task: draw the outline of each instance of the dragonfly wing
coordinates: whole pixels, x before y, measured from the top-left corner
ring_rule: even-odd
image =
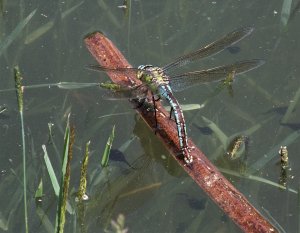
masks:
[[[172,68],[179,67],[189,63],[197,59],[199,59],[210,56],[216,54],[220,52],[226,48],[229,47],[243,39],[245,37],[251,34],[251,32],[255,29],[251,27],[244,27],[239,29],[238,29],[229,33],[217,40],[209,44],[202,47],[196,51],[193,52],[182,56],[176,59],[171,63],[168,64],[163,67],[163,70],[166,71]]]
[[[237,62],[233,64],[221,66],[210,69],[192,72],[185,73],[180,75],[172,76],[169,80],[170,85],[173,91],[181,91],[193,86],[206,83],[218,81],[226,78],[231,75],[235,76],[236,75],[241,74],[256,68],[264,64],[264,60],[258,59],[254,59],[252,60],[248,60]]]
[[[139,70],[138,68],[120,67],[114,68],[106,67],[98,65],[88,65],[87,68],[91,70],[103,72],[106,72],[116,74],[132,76],[132,75],[136,75]]]

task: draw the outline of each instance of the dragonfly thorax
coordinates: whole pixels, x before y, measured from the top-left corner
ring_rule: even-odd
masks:
[[[137,79],[138,77],[142,82],[146,84],[155,92],[158,86],[162,85],[166,85],[169,84],[168,79],[164,73],[163,69],[159,67],[155,67],[151,65],[141,65],[137,68],[140,70],[137,75]]]

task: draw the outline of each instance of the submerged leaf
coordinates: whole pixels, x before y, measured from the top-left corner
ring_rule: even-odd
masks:
[[[229,144],[227,150],[226,155],[228,155],[230,159],[234,160],[238,158],[242,155],[245,150],[247,146],[248,137],[243,135],[239,135],[235,137],[234,137]]]
[[[27,24],[34,15],[36,13],[36,9],[30,13],[23,21],[21,21],[11,33],[11,34],[4,39],[0,45],[0,57],[2,54],[5,50],[16,38]]]
[[[290,14],[291,12],[292,0],[284,0],[283,2],[281,14],[281,22],[283,26],[286,26],[289,20]]]
[[[115,125],[114,125],[110,136],[107,141],[105,149],[103,154],[101,163],[102,167],[107,167],[108,165],[109,157],[112,145],[113,139],[114,141],[115,129]]]
[[[37,39],[39,38],[50,30],[54,25],[55,21],[53,20],[51,20],[43,25],[37,29],[33,31],[27,36],[25,40],[25,44],[29,44],[33,42]],[[82,4],[85,2],[83,1],[81,1],[81,2],[67,10],[61,14],[61,18],[63,19],[71,13],[76,9]]]
[[[111,220],[111,225],[113,229],[113,232],[118,233],[126,233],[128,232],[128,228],[125,227],[125,216],[123,214],[119,214],[116,221],[115,220]]]

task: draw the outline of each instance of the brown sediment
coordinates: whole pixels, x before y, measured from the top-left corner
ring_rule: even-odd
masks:
[[[183,159],[178,157],[180,150],[175,122],[169,119],[169,115],[162,106],[160,102],[156,102],[157,111],[156,114],[158,126],[156,130],[156,134],[162,141],[171,153],[174,158],[190,176],[227,215],[245,232],[278,232],[249,202],[217,169],[195,145],[191,140],[188,140],[189,147],[192,148],[190,154],[193,158],[193,163],[190,165],[186,165]],[[95,32],[87,36],[85,39],[86,46],[97,61],[101,66],[112,67],[132,67],[125,58],[109,39],[99,32]],[[127,86],[139,85],[141,81],[133,77],[129,77],[129,75],[125,75],[108,73],[113,82]],[[156,124],[153,111],[149,111],[146,107],[135,108],[152,130]],[[135,105],[138,104],[133,101],[130,101]]]

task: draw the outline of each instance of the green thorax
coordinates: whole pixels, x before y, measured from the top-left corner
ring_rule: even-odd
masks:
[[[140,71],[137,74],[137,78],[141,80],[144,84],[146,84],[153,93],[157,93],[158,91],[158,87],[162,85],[167,85],[169,84],[167,76],[165,75],[163,70],[162,69],[158,67],[154,67],[150,65],[145,65],[147,66],[142,65],[138,67]]]

